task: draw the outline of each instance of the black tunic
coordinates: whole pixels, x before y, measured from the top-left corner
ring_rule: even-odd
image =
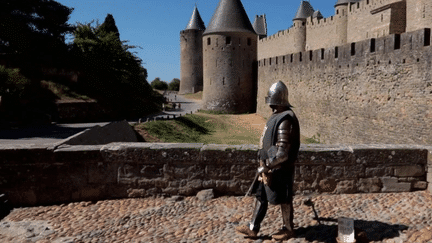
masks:
[[[291,131],[289,139],[290,147],[287,161],[283,162],[280,169],[273,170],[271,180],[270,186],[264,185],[264,183],[260,183],[256,189],[255,193],[257,197],[265,198],[272,204],[288,203],[292,201],[293,194],[294,168],[294,163],[297,158],[298,152],[300,145],[300,132],[298,120],[292,110],[288,110],[283,112],[272,115],[266,125],[267,129],[264,134],[262,148],[260,155],[261,158],[265,157],[265,152],[261,152],[262,150],[267,151],[270,147],[275,145],[277,141],[277,132],[280,124],[287,119],[291,122]]]

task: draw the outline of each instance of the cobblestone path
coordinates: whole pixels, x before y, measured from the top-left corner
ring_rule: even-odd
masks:
[[[281,226],[280,206],[270,206],[258,239],[251,240],[235,233],[235,227],[248,221],[251,216],[254,203],[253,197],[221,197],[202,202],[196,197],[181,197],[175,196],[170,198],[144,198],[72,203],[52,206],[20,208],[15,209],[0,222],[0,242],[35,242],[42,243],[55,242],[186,242],[272,242],[270,235]],[[315,219],[312,207],[305,205],[306,196],[295,196],[294,202],[296,237],[284,242],[335,242],[338,217],[349,217],[355,219],[355,227],[364,230],[371,242],[432,242],[432,194],[423,192],[374,194],[318,195],[311,198],[320,221]]]

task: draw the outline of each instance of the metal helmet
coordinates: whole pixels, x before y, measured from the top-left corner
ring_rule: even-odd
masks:
[[[272,84],[268,92],[268,96],[265,98],[265,102],[269,105],[276,105],[280,106],[291,107],[288,100],[288,89],[286,85],[281,81],[277,81],[279,82]]]

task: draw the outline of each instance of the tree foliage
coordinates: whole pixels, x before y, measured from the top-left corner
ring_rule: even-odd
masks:
[[[7,96],[19,98],[23,98],[23,96],[26,90],[31,84],[31,82],[21,74],[20,75],[19,69],[11,69],[0,65],[0,96]]]
[[[180,80],[176,78],[175,78],[169,83],[168,88],[168,90],[175,91],[179,91],[180,85]]]
[[[107,16],[106,20],[102,25],[90,23],[78,25],[74,33],[74,54],[76,59],[80,64],[80,68],[83,72],[80,84],[83,90],[90,96],[97,97],[100,101],[109,102],[120,106],[129,105],[122,110],[125,111],[129,108],[133,109],[137,107],[142,110],[150,106],[144,106],[145,102],[155,101],[152,97],[152,90],[147,81],[147,73],[146,69],[142,67],[142,61],[130,51],[134,46],[126,45],[127,41],[121,41],[118,36],[118,31],[112,31],[117,29],[113,17]]]
[[[155,78],[151,83],[151,87],[154,89],[161,90],[166,90],[168,89],[168,85],[165,81],[161,81],[159,77]]]
[[[58,50],[66,50],[65,38],[65,34],[72,32],[73,28],[67,23],[69,16],[73,10],[53,0],[2,0],[0,3],[0,48],[4,53],[23,54],[27,55],[34,54],[58,53]]]
[[[104,22],[100,27],[100,29],[108,33],[113,32],[120,40],[120,34],[115,22],[114,17],[110,14],[108,14],[105,19]]]

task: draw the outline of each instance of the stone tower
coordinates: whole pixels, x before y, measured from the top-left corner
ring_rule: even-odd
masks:
[[[203,36],[204,72],[203,109],[235,113],[254,112],[256,107],[257,67],[257,44],[258,38],[240,0],[220,0],[217,8]]]
[[[293,20],[293,26],[290,31],[292,31],[292,32],[294,36],[294,43],[293,41],[294,52],[301,52],[305,51],[306,47],[306,22],[307,18],[313,16],[314,12],[315,12],[309,1],[304,1],[302,0],[300,5]]]
[[[334,45],[342,45],[347,43],[348,37],[347,39],[348,27],[348,18],[349,4],[352,2],[356,2],[356,0],[338,0],[335,5],[335,14],[334,18],[336,30],[336,39]]]
[[[181,66],[181,77],[179,93],[181,94],[190,93],[194,93],[203,90],[203,57],[202,40],[202,36],[205,30],[205,25],[202,19],[196,6],[195,7],[193,13],[189,22],[185,30],[181,31],[180,34],[181,58],[180,62]]]

